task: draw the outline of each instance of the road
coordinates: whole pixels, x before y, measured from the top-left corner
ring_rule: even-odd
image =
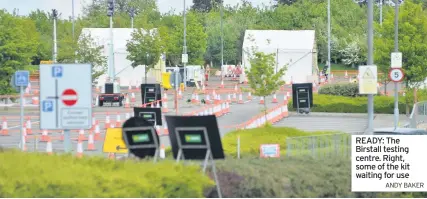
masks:
[[[357,133],[364,132],[367,127],[367,114],[336,113],[310,113],[309,115],[303,114],[305,115],[298,114],[294,112],[290,112],[290,117],[286,118],[275,124],[275,126],[285,127],[292,127],[300,129],[306,131],[339,131],[349,133]],[[393,127],[393,115],[387,114],[376,114],[374,118],[374,128]],[[408,119],[405,114],[399,117],[401,124],[404,124]]]
[[[253,100],[244,100],[244,104],[230,103],[230,113],[217,118],[219,128],[222,136],[231,131],[234,130],[233,126],[246,122],[256,115],[259,114],[263,106],[259,104],[259,98],[254,97]],[[10,108],[6,111],[0,111],[0,115],[7,119],[8,123],[9,131],[10,136],[0,136],[0,146],[5,147],[18,148],[20,143],[19,122],[19,108]],[[41,131],[39,128],[39,114],[38,107],[25,107],[25,119],[30,118],[32,125],[32,130],[33,134],[28,137],[26,145],[29,151],[35,151],[46,152],[46,142],[40,142]],[[118,115],[123,122],[126,117],[132,115],[133,108],[113,107],[106,106],[104,107],[93,107],[94,116],[99,123],[102,137],[106,134],[104,127],[107,113],[110,117],[111,122],[115,122]],[[179,101],[179,115],[191,113],[196,110],[202,110],[204,105],[194,105],[185,101],[192,95],[187,92],[183,94],[183,99]],[[52,144],[54,153],[64,152],[63,141],[59,140],[60,136],[62,135],[62,131],[52,131],[48,133],[53,139]],[[214,90],[221,95],[221,100],[226,100],[228,93],[232,93],[234,86],[227,85],[222,89],[218,89],[219,82],[210,82],[210,87],[207,87],[207,90]],[[95,140],[95,151],[84,151],[84,155],[96,155],[107,156],[102,152],[103,140]],[[168,95],[168,102],[169,112],[165,115],[175,115],[175,110],[172,100],[174,96]],[[72,141],[73,151],[76,152],[77,148],[77,142],[78,130],[72,132]],[[168,136],[164,134],[161,138],[161,144],[164,144],[166,147],[170,145]],[[137,101],[136,104],[140,104],[140,94],[135,92]],[[87,150],[88,141],[83,141],[83,148]],[[275,105],[270,103],[270,100],[266,99],[269,108]],[[204,99],[205,95],[200,95],[200,99]],[[85,131],[85,136],[88,137],[88,131]],[[242,99],[246,99],[246,92]],[[36,140],[34,135],[38,136]],[[229,82],[224,82],[229,84]]]

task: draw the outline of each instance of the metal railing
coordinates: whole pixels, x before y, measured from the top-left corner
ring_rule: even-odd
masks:
[[[419,127],[420,124],[427,123],[427,101],[422,101],[415,104],[414,105],[409,119],[409,123],[404,126],[404,127],[408,128],[415,128]]]
[[[286,155],[287,157],[302,156],[310,156],[314,158],[319,158],[335,156],[351,157],[351,135],[356,134],[363,134],[363,132],[357,132],[352,134],[346,133],[342,133],[319,135],[313,136],[291,137],[286,138],[286,144],[287,148]]]

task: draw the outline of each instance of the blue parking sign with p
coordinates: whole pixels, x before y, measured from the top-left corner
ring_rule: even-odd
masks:
[[[53,110],[53,101],[49,100],[44,100],[42,103],[42,108],[43,112],[52,112]]]
[[[63,71],[63,70],[62,66],[53,66],[52,69],[52,77],[55,77],[59,78],[57,77],[62,77]]]

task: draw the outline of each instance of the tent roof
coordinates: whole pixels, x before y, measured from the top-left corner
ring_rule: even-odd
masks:
[[[127,40],[130,40],[132,32],[137,29],[127,28],[113,28],[113,37],[114,51],[117,52],[126,51],[126,48]],[[95,41],[99,46],[108,45],[110,37],[110,29],[108,28],[83,28],[82,31],[81,35],[87,35],[89,34]],[[146,31],[142,29],[143,32],[147,32]]]
[[[315,30],[245,30],[245,38],[243,44],[243,50],[250,49],[254,46],[258,47],[259,50],[267,49],[271,49],[290,50],[288,51],[297,50],[314,50]]]

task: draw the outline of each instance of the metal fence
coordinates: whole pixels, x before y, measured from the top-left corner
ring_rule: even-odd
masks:
[[[426,124],[427,126],[427,101],[422,101],[415,104],[414,104],[409,120],[410,120],[409,124],[405,125],[405,127],[415,128],[419,128],[422,124]]]
[[[351,134],[345,133],[338,133],[336,134],[329,134],[312,136],[292,137],[288,137],[286,140],[287,151],[286,152],[287,157],[304,156],[310,156],[314,158],[318,158],[336,156],[351,157]],[[363,132],[357,132],[356,134],[363,134]]]

